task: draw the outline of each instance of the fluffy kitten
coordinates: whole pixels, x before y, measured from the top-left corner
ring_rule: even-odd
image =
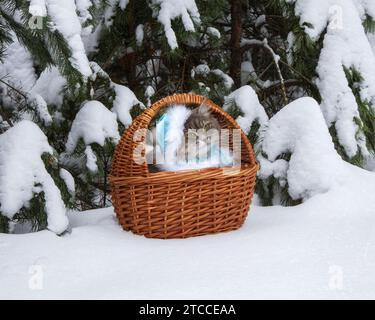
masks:
[[[220,125],[218,121],[212,113],[207,105],[203,103],[199,106],[192,110],[184,125],[184,133],[181,145],[177,151],[176,162],[184,162],[189,159],[193,159],[203,154],[199,152],[207,152],[207,157],[209,157],[210,143],[214,143],[219,144],[219,135]],[[149,172],[158,172],[163,170],[156,164],[149,164]],[[212,129],[217,130],[217,135],[212,136],[208,139],[202,132],[207,132]],[[156,141],[156,133],[155,128],[152,131],[153,141]]]
[[[192,110],[191,114],[185,123],[185,130],[186,132],[189,128],[190,129],[196,130],[203,129],[207,131],[211,129],[221,130],[220,129],[220,125],[217,119],[212,115],[208,106],[203,103],[198,107],[193,110]]]
[[[191,159],[196,159],[200,155],[206,158],[210,158],[210,144],[219,144],[220,125],[218,121],[211,112],[208,106],[203,103],[200,106],[192,110],[191,114],[184,124],[184,134],[183,141],[177,153],[177,161],[185,161]],[[216,134],[207,136],[207,132],[209,134],[216,130]]]

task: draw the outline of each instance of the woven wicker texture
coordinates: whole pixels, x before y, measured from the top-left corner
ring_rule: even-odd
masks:
[[[228,168],[214,168],[173,172],[164,172],[150,173],[145,158],[144,152],[134,152],[146,138],[143,134],[134,139],[134,134],[141,129],[148,129],[151,122],[161,109],[173,104],[199,105],[204,101],[218,120],[223,129],[239,129],[238,124],[226,113],[211,101],[202,96],[187,94],[177,94],[163,98],[144,111],[141,115],[137,117],[124,133],[114,153],[110,178],[112,198],[116,214],[123,229],[152,238],[183,238],[238,229],[242,225],[246,218],[254,191],[256,176],[258,165],[255,159],[252,147],[245,134],[241,130],[241,167],[229,172]],[[232,143],[232,134],[230,130],[230,148]]]

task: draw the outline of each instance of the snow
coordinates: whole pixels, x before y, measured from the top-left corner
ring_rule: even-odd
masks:
[[[216,75],[217,76],[222,79],[224,85],[227,90],[230,90],[234,84],[233,80],[230,76],[219,69],[215,69],[211,70],[209,66],[205,63],[203,63],[196,66],[191,70],[191,75],[193,79],[196,75],[202,75],[200,76],[206,77],[211,73]]]
[[[109,76],[96,62],[92,61],[90,61],[90,67],[92,71],[92,73],[90,77],[90,80],[95,81],[97,78],[99,76],[110,81],[110,77]]]
[[[116,96],[113,102],[113,108],[110,110],[117,115],[118,120],[126,127],[132,122],[130,111],[132,107],[138,104],[144,108],[144,104],[138,100],[134,93],[128,88],[124,86],[118,84],[112,83],[112,87],[114,88]]]
[[[267,159],[262,155],[261,154],[257,156],[257,161],[259,162],[260,168],[260,169],[257,174],[260,179],[264,180],[272,176],[277,179],[282,187],[285,187],[287,182],[287,174],[289,166],[288,162],[287,161],[283,159],[279,159],[275,160],[272,162]]]
[[[357,4],[357,6],[360,8],[357,10],[362,11],[362,15],[361,15],[363,18],[366,13],[372,17],[375,17],[375,5],[374,1],[370,0],[359,0]]]
[[[104,23],[107,28],[109,28],[112,26],[113,22],[112,17],[113,17],[115,13],[116,7],[118,4],[118,0],[109,0],[107,3],[107,5],[104,12]]]
[[[86,146],[94,143],[96,143],[103,146],[107,138],[115,142],[119,140],[118,126],[115,115],[110,111],[101,103],[98,101],[93,100],[85,103],[84,104],[77,114],[73,122],[66,145],[66,152],[71,153],[74,151],[79,140],[82,138]]]
[[[92,19],[92,16],[89,11],[90,7],[93,5],[91,1],[92,0],[75,0],[76,8],[78,12],[81,25],[83,25],[87,20]]]
[[[52,149],[49,145],[46,137],[36,124],[30,121],[24,120],[15,125],[0,136],[0,201],[1,205],[0,209],[1,213],[11,219],[23,207],[27,207],[34,193],[44,192],[45,202],[45,207],[47,215],[48,228],[56,233],[60,233],[66,230],[68,223],[65,207],[61,198],[61,194],[54,181],[47,171],[41,158],[42,153],[48,153],[52,154]]]
[[[144,26],[143,24],[139,24],[136,28],[136,42],[137,46],[141,46],[144,38]]]
[[[126,7],[129,2],[129,0],[119,0],[119,7],[123,10],[125,10]]]
[[[374,174],[345,163],[345,182],[326,193],[318,195],[295,207],[259,207],[252,205],[244,226],[239,230],[215,235],[177,240],[165,240],[149,239],[123,231],[116,221],[112,208],[81,212],[70,212],[69,217],[72,233],[59,238],[47,231],[29,234],[0,234],[0,257],[7,257],[0,260],[0,299],[26,298],[31,299],[201,299],[373,299],[375,295],[375,235],[373,231],[375,220],[375,204],[373,197],[375,190]],[[39,268],[43,278],[40,287],[29,285],[39,278],[30,272],[30,268]]]
[[[357,152],[359,147],[364,155],[369,155],[361,134],[357,135],[358,127],[352,119],[359,116],[356,100],[348,83],[342,66],[353,67],[362,74],[363,80],[359,85],[362,99],[375,103],[375,58],[362,24],[363,12],[374,14],[374,1],[363,1],[343,0],[339,2],[335,0],[296,0],[296,14],[300,16],[300,24],[307,22],[312,24],[313,28],[305,27],[305,32],[316,41],[328,24],[327,32],[324,37],[323,47],[320,54],[317,72],[319,77],[317,83],[322,99],[321,107],[328,125],[335,124],[339,141],[344,148],[348,156],[353,157]]]
[[[52,123],[52,118],[47,107],[47,103],[46,102],[41,95],[37,94],[33,94],[30,98],[35,109],[39,117],[44,123],[44,124],[48,126],[49,125]]]
[[[40,119],[47,125],[53,121],[47,107],[47,103],[54,103],[63,98],[56,95],[58,87],[66,84],[66,82],[58,72],[56,67],[49,69],[43,71],[38,79],[35,74],[34,63],[31,55],[18,41],[13,34],[13,42],[5,48],[5,54],[3,63],[0,63],[0,77],[8,84],[15,88],[22,93],[24,98],[33,106]],[[10,96],[10,92],[14,94],[14,90],[4,83],[0,83],[0,87],[4,90],[3,99],[3,103],[7,106],[14,107],[14,102]],[[45,101],[45,97],[49,100]],[[29,115],[23,115],[27,117]]]
[[[198,9],[195,0],[152,0],[152,5],[159,5],[160,9],[158,13],[158,21],[163,24],[166,37],[169,45],[172,50],[176,49],[178,46],[176,36],[173,30],[171,25],[171,21],[176,18],[181,17],[184,27],[186,31],[195,31],[195,29],[193,21],[198,24],[200,23],[200,17]]]
[[[221,38],[221,35],[219,30],[213,27],[208,27],[207,29],[207,33],[219,39]]]
[[[92,17],[89,10],[93,5],[92,0],[69,0],[65,1],[51,0],[30,0],[29,13],[34,16],[42,16],[44,17],[50,14],[55,27],[63,34],[73,52],[73,65],[85,76],[89,76],[88,62],[86,57],[85,48],[88,52],[92,52],[95,48],[97,44],[97,35],[101,28],[99,27],[94,30],[92,25],[88,25],[82,28]],[[64,2],[64,4],[59,4],[59,2]]]
[[[47,10],[55,26],[62,34],[68,43],[72,53],[71,61],[73,65],[83,76],[87,77],[91,75],[91,71],[84,47],[84,45],[81,36],[81,24],[76,12],[76,6],[74,0],[47,0]]]
[[[251,60],[251,56],[250,55],[249,60],[242,61],[241,66],[241,84],[243,84],[243,85],[249,82],[250,79],[252,79],[252,75],[255,74],[256,74]]]
[[[32,88],[30,93],[38,94],[43,97],[47,104],[55,105],[57,106],[61,106],[63,99],[63,90],[67,83],[66,79],[62,76],[57,67],[52,67],[47,69],[42,72]]]
[[[0,62],[0,77],[4,80],[18,89],[27,92],[35,83],[36,79],[34,66],[32,58],[30,54],[18,41],[14,35],[12,35],[13,39],[13,42],[5,47],[5,50],[3,59],[3,63]],[[3,88],[8,89],[7,86]],[[3,84],[0,85],[4,86]]]
[[[233,79],[227,74],[222,71],[223,70],[217,69],[213,69],[215,70],[211,70],[211,74],[212,73],[222,78],[225,88],[229,90],[231,89],[234,83]]]
[[[73,177],[70,172],[63,168],[60,168],[59,173],[60,178],[63,179],[64,182],[67,188],[69,193],[73,195],[75,194],[75,182]]]
[[[266,23],[266,16],[264,14],[260,15],[260,16],[256,18],[255,22],[255,26],[258,27]]]
[[[293,49],[295,42],[295,36],[293,32],[289,32],[287,38],[287,52],[286,50],[287,56],[287,60],[288,64],[292,65],[293,63],[294,58],[292,52],[293,54]]]
[[[268,156],[268,160],[275,162],[277,167],[276,171],[280,177],[284,175],[279,173],[285,171],[285,164],[282,159],[277,160],[279,156],[285,153],[292,153],[286,173],[288,185],[288,192],[293,199],[307,199],[319,193],[326,192],[337,184],[342,183],[344,172],[343,163],[340,157],[335,150],[333,143],[318,103],[313,99],[308,97],[304,97],[296,100],[286,106],[270,119],[267,129],[261,139],[262,152]],[[260,172],[264,177],[268,176],[262,172],[263,167]]]
[[[200,64],[193,68],[194,74],[195,76],[195,74],[200,75],[207,76],[210,72],[211,71],[208,65],[204,63],[205,64]]]
[[[86,162],[86,166],[90,171],[94,173],[98,171],[97,160],[97,158],[91,147],[91,146],[87,145],[85,149]]]
[[[151,106],[151,99],[154,95],[155,93],[155,89],[153,87],[149,85],[149,87],[148,85],[145,91],[145,96],[147,100],[147,107]]]
[[[263,46],[269,53],[271,55],[275,65],[281,85],[281,89],[282,88],[284,92],[285,86],[285,81],[279,65],[280,57],[279,55],[275,53],[275,52],[269,44],[267,38],[265,38],[261,41],[256,39],[246,39],[246,38],[241,40],[241,46],[252,45],[256,45]],[[260,86],[264,88],[269,87],[272,83],[272,82],[268,80],[264,82],[260,81],[260,80],[255,78],[257,82]],[[254,70],[253,66],[246,66],[249,68]],[[247,59],[251,60],[251,55],[249,55]],[[284,97],[285,102],[287,100],[285,96]]]
[[[371,46],[374,54],[375,54],[375,34],[370,34],[372,33],[368,34],[367,35],[367,36],[369,40]]]
[[[30,14],[34,16],[41,16],[45,17],[47,15],[46,0],[30,0],[29,11]]]
[[[262,126],[266,124],[268,120],[268,117],[259,101],[258,97],[254,90],[250,86],[246,85],[234,91],[223,99],[225,100],[223,107],[227,112],[234,102],[236,106],[242,111],[243,115],[237,117],[236,121],[240,126],[245,133],[249,133],[249,132],[254,121],[256,121]]]
[[[92,69],[92,74],[90,77],[91,80],[95,81],[98,76],[109,80],[111,87],[115,93],[115,97],[111,111],[117,115],[117,119],[126,127],[132,122],[132,120],[130,112],[133,106],[138,105],[142,108],[145,108],[144,104],[138,100],[134,93],[128,87],[112,82],[108,74],[95,62],[91,61],[90,66]],[[153,88],[145,90],[147,91],[145,92],[153,95],[152,91],[149,91]]]

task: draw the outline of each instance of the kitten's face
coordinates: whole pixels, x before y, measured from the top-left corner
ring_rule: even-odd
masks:
[[[194,109],[189,117],[185,123],[184,132],[185,144],[180,147],[179,154],[178,158],[184,157],[184,159],[195,158],[200,151],[201,150],[205,150],[209,153],[209,144],[219,144],[219,135],[220,125],[217,119],[211,113],[208,106],[203,104],[198,107]],[[190,146],[191,144],[196,146],[198,148],[191,148]],[[212,134],[216,131],[217,129],[217,134]],[[191,154],[188,155],[188,149]],[[208,135],[201,133],[206,132]]]
[[[209,109],[206,105],[203,104],[193,110],[191,114],[187,120],[185,124],[185,130],[194,129],[196,130],[203,129],[207,131],[211,129],[215,129],[218,130],[220,129],[220,125],[218,121],[211,113]]]

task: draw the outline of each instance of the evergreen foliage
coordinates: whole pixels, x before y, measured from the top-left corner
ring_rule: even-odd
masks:
[[[61,192],[66,207],[82,210],[111,205],[109,194],[108,176],[115,144],[107,139],[103,146],[95,143],[90,145],[97,159],[98,170],[90,173],[85,164],[85,144],[81,140],[72,154],[67,154],[65,144],[73,122],[82,105],[87,101],[98,100],[111,111],[116,95],[113,83],[128,87],[146,105],[168,95],[190,91],[207,96],[219,105],[223,105],[225,97],[240,86],[249,85],[255,90],[267,114],[270,118],[288,103],[302,96],[310,96],[321,102],[321,95],[316,83],[318,62],[324,43],[325,30],[313,41],[306,32],[306,28],[314,27],[308,23],[301,24],[300,18],[296,13],[295,1],[277,0],[195,0],[200,14],[200,22],[193,19],[195,31],[187,31],[183,17],[179,16],[171,20],[172,28],[176,35],[178,47],[172,51],[162,23],[157,19],[163,1],[145,0],[130,0],[123,9],[118,0],[88,1],[92,4],[87,8],[77,8],[76,13],[82,28],[80,40],[84,45],[92,72],[91,76],[82,75],[74,60],[77,44],[73,45],[47,10],[47,17],[41,17],[42,25],[37,28],[30,28],[30,19],[34,19],[29,10],[30,0],[2,0],[0,7],[0,133],[7,131],[18,121],[31,118],[43,130],[55,154],[44,157],[45,166]],[[29,53],[35,78],[39,80],[42,73],[56,67],[66,82],[57,95],[61,95],[61,103],[46,101],[47,110],[53,120],[47,124],[41,115],[33,92],[1,72],[2,65],[8,60],[7,47],[18,42]],[[345,69],[346,77],[358,104],[358,118],[352,120],[358,125],[358,139],[364,136],[366,148],[375,156],[375,109],[370,100],[363,100],[357,84],[363,81],[362,75],[354,67]],[[258,178],[257,191],[263,205],[272,205],[277,197],[280,204],[292,206],[301,202],[290,199],[287,184],[281,184],[273,176],[264,181]],[[47,227],[43,193],[35,193],[28,207],[21,210],[13,219],[19,222],[28,221],[34,230],[39,230]],[[344,160],[362,167],[366,166],[365,155],[360,151],[353,157],[348,156],[339,140],[333,123],[329,129],[337,150]],[[58,173],[62,167],[71,173],[75,181],[76,191],[74,195],[70,193]],[[362,19],[363,27],[368,34],[375,33],[375,19],[367,13]],[[259,124],[253,123],[249,135],[251,143],[261,145]],[[9,231],[9,219],[0,214],[0,233]],[[139,104],[130,109],[132,119],[143,111]],[[235,118],[243,114],[234,104],[228,112]],[[234,40],[234,21],[238,22],[236,26],[241,33],[241,42]],[[239,17],[230,16],[235,4]],[[119,122],[119,133],[124,132],[125,126]]]

